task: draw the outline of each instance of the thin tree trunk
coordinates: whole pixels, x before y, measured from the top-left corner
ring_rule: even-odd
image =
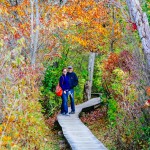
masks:
[[[143,13],[139,2],[138,0],[126,0],[129,10],[130,15],[132,20],[136,23],[139,34],[140,37],[142,42],[144,55],[145,55],[147,66],[147,70],[149,81],[150,83],[150,29],[147,16],[146,17],[146,13]]]
[[[91,97],[92,86],[93,78],[94,69],[95,57],[95,53],[91,52],[90,51],[89,62],[88,66],[89,76],[89,86],[88,97],[88,101]]]
[[[35,64],[36,56],[36,55],[38,44],[39,30],[39,13],[38,0],[35,0],[36,14],[36,26],[35,39],[34,44],[33,57],[31,63],[31,64]]]
[[[34,33],[34,26],[33,28],[34,20],[34,2],[31,0],[30,0],[31,4],[31,49],[30,47],[31,55],[31,64],[34,65],[36,61],[36,54],[38,46],[39,31],[39,11],[38,0],[35,0],[35,7],[36,11],[35,20],[36,21],[35,34]]]
[[[33,57],[34,42],[34,34],[33,30],[34,30],[33,26],[34,22],[34,2],[31,0],[30,0],[31,8],[31,36],[30,34],[31,39],[30,50],[31,58],[31,62]]]
[[[112,27],[111,38],[110,47],[110,51],[113,52],[114,50],[114,44],[115,40],[114,31],[115,21],[116,23],[115,18],[115,13],[114,6],[112,6],[113,11],[112,9],[113,12],[112,13],[113,24]]]

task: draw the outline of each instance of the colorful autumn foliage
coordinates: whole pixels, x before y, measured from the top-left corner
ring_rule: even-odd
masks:
[[[137,27],[135,23],[131,21],[127,11],[124,18],[122,15],[126,9],[124,2],[120,2],[123,8],[116,7],[107,1],[85,0],[87,1],[70,0],[63,6],[55,5],[47,0],[43,1],[39,1],[39,18],[35,17],[36,12],[36,8],[31,9],[31,1],[27,0],[20,1],[17,5],[13,5],[8,1],[1,0],[0,9],[0,54],[0,109],[1,120],[0,129],[0,149],[54,149],[46,139],[49,130],[45,124],[44,114],[49,117],[55,114],[55,118],[60,106],[61,101],[54,93],[55,87],[61,74],[61,69],[69,64],[73,65],[79,77],[79,85],[75,90],[75,94],[76,103],[82,102],[84,84],[85,84],[88,77],[88,73],[87,69],[88,63],[88,56],[89,52],[93,52],[97,53],[97,58],[95,68],[95,75],[93,89],[98,92],[102,93],[101,97],[107,107],[107,128],[109,128],[112,139],[115,143],[116,149],[143,149],[148,147],[149,128],[147,118],[149,104],[150,88],[146,81],[147,77],[145,72],[143,55],[140,41],[137,34]],[[34,33],[39,30],[37,49],[37,60],[34,66],[29,65],[31,61],[32,39],[32,24]],[[95,121],[105,115],[101,114],[101,110],[88,115],[82,120],[90,122]],[[55,120],[53,117],[46,120],[50,127],[54,125]],[[149,3],[143,5],[149,16],[149,10],[148,12]],[[31,22],[31,14],[34,14],[33,25]],[[39,21],[39,26],[36,25],[36,19]]]
[[[102,98],[107,104],[108,112],[107,110],[108,119],[110,123],[109,127],[110,129],[110,133],[109,133],[111,137],[114,136],[113,140],[116,145],[114,146],[118,149],[120,148],[123,149],[139,149],[145,146],[148,147],[148,142],[146,145],[146,138],[148,141],[149,130],[147,126],[144,122],[139,119],[139,118],[144,119],[144,115],[142,110],[141,110],[143,106],[140,104],[138,95],[139,91],[137,90],[136,85],[139,82],[136,82],[137,76],[134,63],[135,64],[136,62],[132,53],[128,51],[122,51],[120,54],[112,53],[111,52],[107,59],[103,60],[100,66],[101,72],[99,80],[100,84],[101,87],[102,85],[103,91]],[[147,88],[147,95],[149,92],[149,88]],[[144,128],[147,128],[146,132]],[[106,96],[107,94],[107,100],[106,98],[105,94]],[[140,140],[140,142],[137,141]],[[132,142],[135,141],[134,143]]]
[[[2,21],[0,25],[1,26],[0,43],[0,50],[1,54],[0,61],[1,66],[0,71],[0,106],[1,110],[0,112],[1,116],[0,133],[0,149],[43,149],[47,148],[49,149],[53,149],[51,143],[47,142],[48,136],[50,133],[48,128],[45,124],[45,120],[41,112],[42,110],[40,102],[39,104],[40,94],[39,87],[43,70],[43,66],[39,64],[35,67],[30,65],[29,52],[29,44],[28,42],[30,38],[30,25],[28,21],[23,18],[27,15],[23,10],[28,7],[29,1],[24,1],[21,5],[16,6],[18,7],[13,7],[7,2],[0,5],[1,9],[1,17]],[[12,13],[16,11],[16,16]],[[18,18],[20,22],[17,21]]]
[[[35,69],[31,67],[26,65],[27,66],[17,68],[12,65],[13,69],[14,70],[10,70],[10,65],[4,69],[9,70],[11,71],[6,75],[6,73],[3,69],[3,72],[0,77],[4,79],[4,75],[5,76],[5,80],[1,81],[1,92],[6,94],[2,96],[3,100],[3,106],[2,104],[3,113],[3,121],[1,125],[0,126],[1,145],[1,149],[9,148],[10,147],[19,149],[25,147],[23,148],[30,149],[28,148],[35,149],[42,149],[46,147],[47,145],[44,139],[47,135],[47,132],[48,128],[46,127],[44,119],[41,113],[41,106],[39,102],[38,103],[39,97],[39,93],[38,84],[40,80],[40,76],[41,68],[37,68]]]

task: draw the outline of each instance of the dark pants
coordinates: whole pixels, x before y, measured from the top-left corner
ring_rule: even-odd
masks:
[[[66,91],[66,95],[63,91],[62,97],[61,95],[62,100],[61,111],[61,113],[68,113],[68,91]]]
[[[69,91],[69,95],[71,103],[71,111],[75,112],[75,108],[74,97],[74,89],[72,89]]]

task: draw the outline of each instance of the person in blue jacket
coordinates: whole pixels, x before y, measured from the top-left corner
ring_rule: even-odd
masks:
[[[69,78],[67,75],[67,70],[65,67],[62,71],[62,75],[59,79],[59,84],[63,91],[63,93],[61,97],[62,98],[61,113],[63,115],[68,115],[66,116],[70,115],[68,113],[68,93],[70,89]]]
[[[77,75],[73,72],[73,67],[72,66],[68,66],[68,70],[67,75],[69,78],[69,85],[70,89],[68,94],[69,94],[71,102],[71,112],[68,114],[75,114],[75,110],[74,95],[74,86],[75,88],[78,84],[78,79]]]

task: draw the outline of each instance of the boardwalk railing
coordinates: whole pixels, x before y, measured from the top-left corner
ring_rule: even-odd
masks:
[[[60,114],[57,116],[58,122],[62,129],[64,135],[66,139],[70,145],[72,149],[73,150],[107,150],[107,149],[103,144],[103,143],[98,140],[87,127],[83,124],[79,118],[79,115],[82,110],[82,109],[94,106],[100,103],[100,98],[94,98],[90,100],[81,104],[76,106],[76,113],[69,116],[64,116]]]

